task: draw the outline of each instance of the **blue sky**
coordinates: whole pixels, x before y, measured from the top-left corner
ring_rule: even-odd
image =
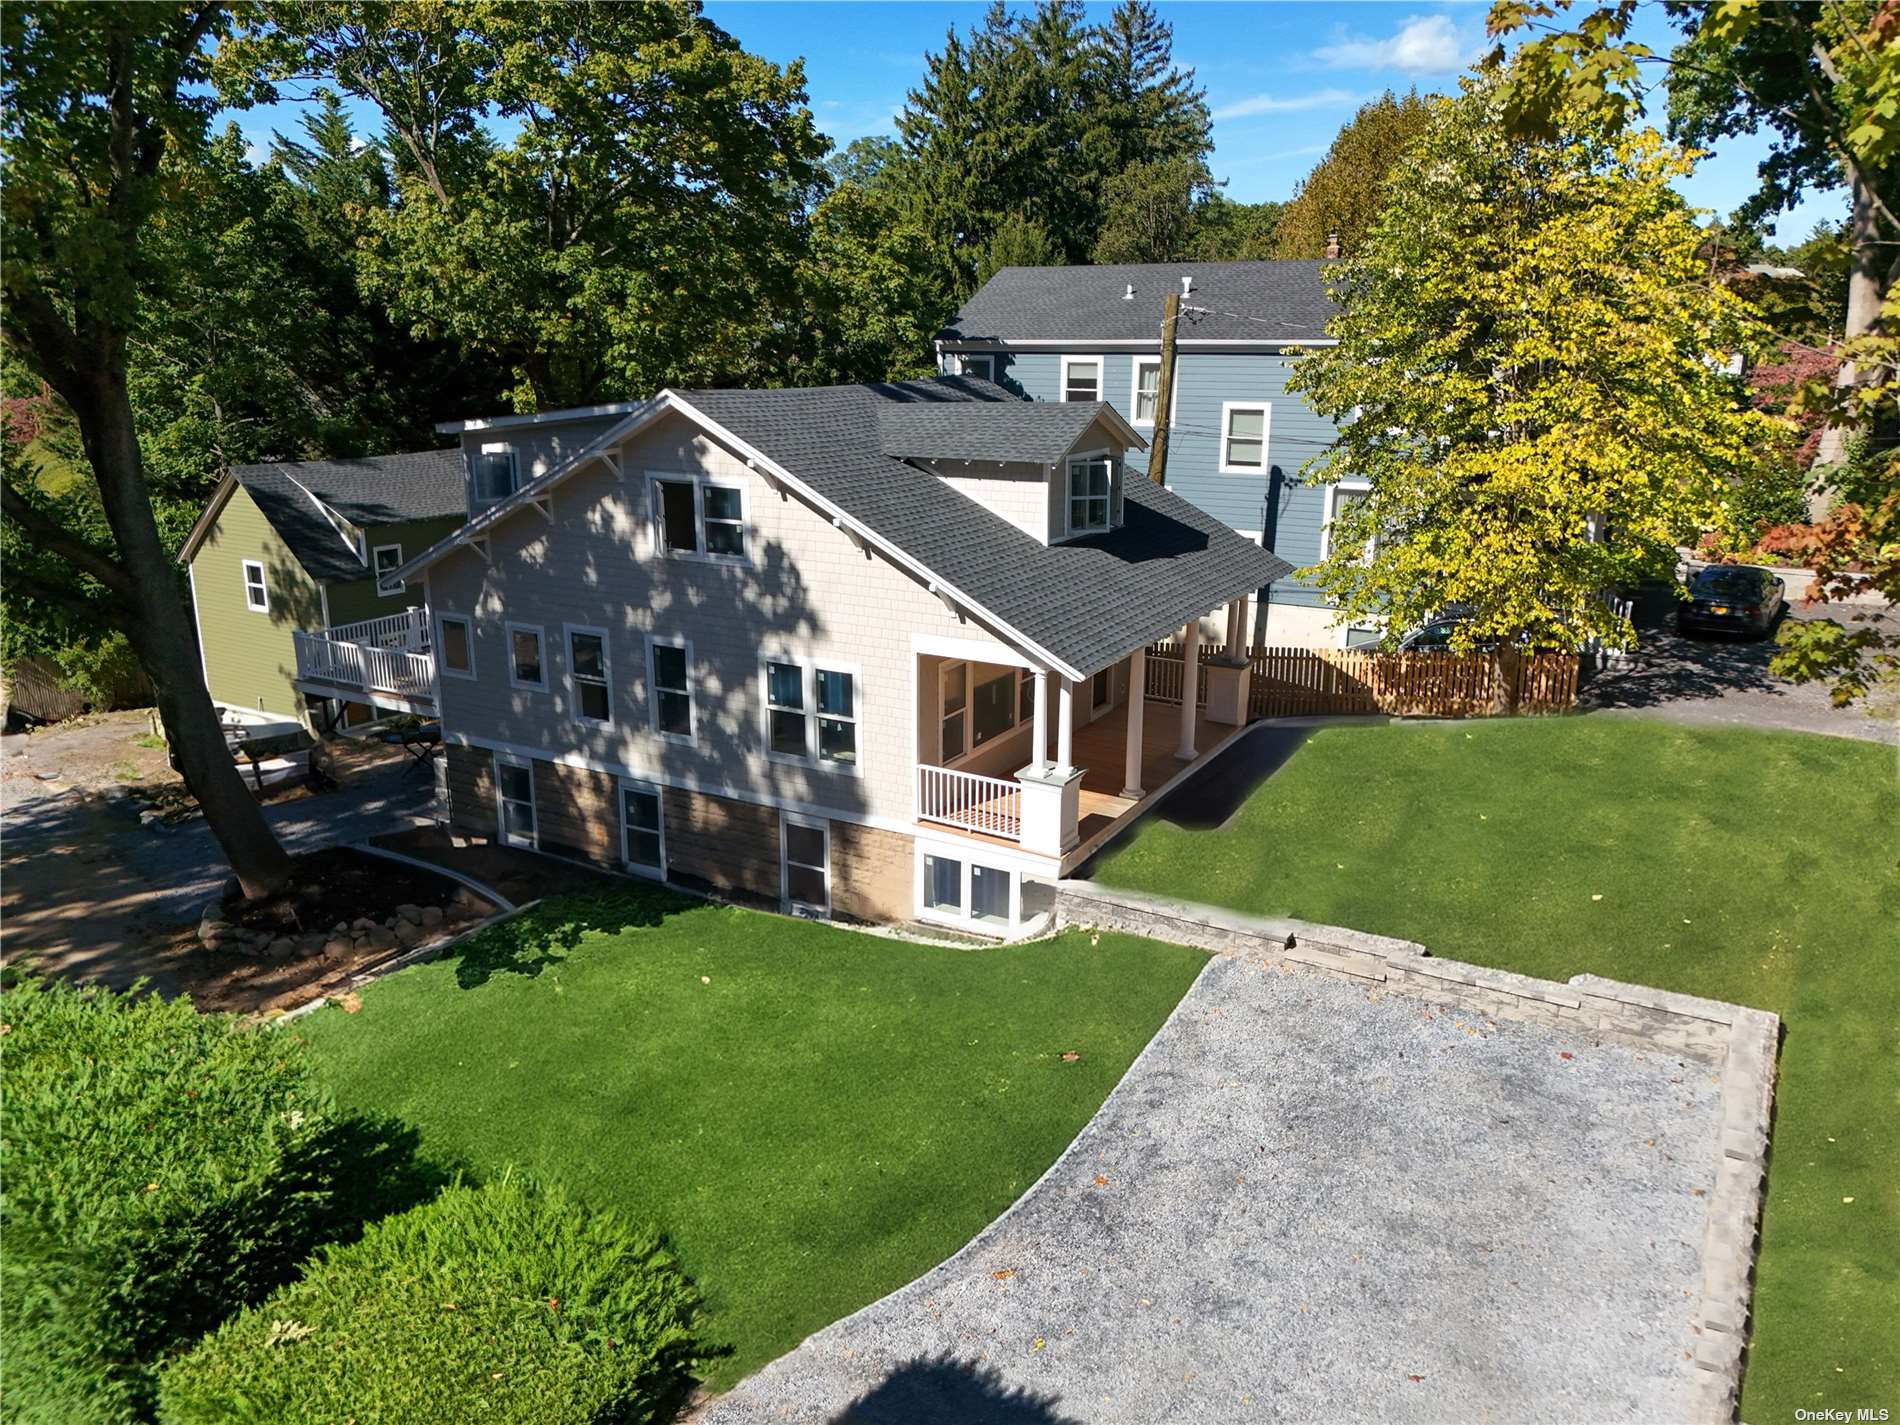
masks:
[[[1486,3],[1386,3],[1382,0],[1301,4],[1296,0],[1160,0],[1158,11],[1174,26],[1176,62],[1194,69],[1213,109],[1215,152],[1211,166],[1231,197],[1244,201],[1288,198],[1357,107],[1387,88],[1450,93],[1457,74],[1483,46]],[[707,0],[706,13],[752,51],[779,62],[805,59],[809,97],[818,125],[841,146],[857,136],[893,132],[893,117],[920,76],[925,52],[941,48],[947,27],[966,29],[982,20],[983,3],[938,0],[796,3],[792,0]],[[1755,188],[1755,165],[1768,147],[1760,138],[1728,139],[1681,187],[1690,202],[1725,216]],[[1779,241],[1800,241],[1818,222],[1846,217],[1845,194],[1814,195],[1777,223]],[[291,105],[234,116],[251,139],[266,144],[272,129],[293,130],[297,115]],[[1658,7],[1649,4],[1639,16],[1636,36],[1665,52],[1673,36]],[[1110,5],[1089,5],[1091,14],[1106,13]]]

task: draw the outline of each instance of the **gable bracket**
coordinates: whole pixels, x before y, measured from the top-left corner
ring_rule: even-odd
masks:
[[[533,498],[530,503],[551,526],[555,520],[552,510],[552,500],[551,493],[543,493]]]
[[[472,537],[465,541],[466,545],[478,553],[485,563],[492,564],[492,553],[489,540],[486,536]]]
[[[748,458],[745,462],[748,469],[759,476],[782,500],[789,499],[789,493],[782,481],[774,471],[759,464],[756,460]],[[839,521],[833,519],[834,525],[839,525]]]
[[[928,592],[937,597],[949,613],[956,617],[959,623],[967,622],[964,613],[948,592],[941,588],[936,583],[932,582],[927,585]]]
[[[831,521],[832,526],[844,533],[858,551],[868,560],[873,556],[868,542],[858,530],[845,524],[842,518],[834,516]]]

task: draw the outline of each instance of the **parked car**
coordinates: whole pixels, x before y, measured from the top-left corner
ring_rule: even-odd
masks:
[[[1467,605],[1451,604],[1404,636],[1398,648],[1403,652],[1448,652],[1457,629],[1473,617],[1473,610]],[[1485,653],[1494,652],[1507,645],[1508,640],[1492,636],[1479,639],[1471,651]]]
[[[1678,606],[1677,629],[1685,635],[1702,629],[1767,636],[1786,608],[1784,581],[1763,569],[1739,566],[1709,566],[1695,573],[1687,585],[1688,602]]]

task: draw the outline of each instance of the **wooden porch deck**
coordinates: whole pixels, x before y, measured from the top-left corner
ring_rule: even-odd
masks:
[[[1061,858],[1060,874],[1068,874],[1113,835],[1149,807],[1178,780],[1201,765],[1243,729],[1209,720],[1203,713],[1196,717],[1196,758],[1185,762],[1174,756],[1179,734],[1179,705],[1148,700],[1144,710],[1141,769],[1143,795],[1137,799],[1123,797],[1127,735],[1127,709],[1124,703],[1075,730],[1073,737],[1074,757],[1085,770],[1078,797],[1078,845]],[[983,845],[1021,849],[1014,839],[965,830],[931,821],[917,823],[931,835],[970,840]]]

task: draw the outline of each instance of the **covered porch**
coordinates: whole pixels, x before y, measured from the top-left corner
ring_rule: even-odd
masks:
[[[932,830],[1049,857],[1057,874],[1066,874],[1235,737],[1246,721],[1249,667],[1244,655],[1245,601],[1236,599],[1212,619],[1195,619],[1178,632],[1183,658],[1151,658],[1144,644],[1078,682],[1033,667],[920,657],[918,675],[919,734],[916,819]],[[1205,623],[1214,623],[1226,637],[1220,648],[1204,651]],[[992,734],[972,741],[971,726]]]

